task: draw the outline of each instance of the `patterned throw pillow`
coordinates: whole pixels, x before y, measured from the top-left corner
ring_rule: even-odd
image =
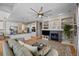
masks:
[[[42,49],[35,53],[35,55],[40,56],[45,56],[48,52],[49,54],[49,52],[51,49],[51,47],[46,45],[46,47],[45,45]]]

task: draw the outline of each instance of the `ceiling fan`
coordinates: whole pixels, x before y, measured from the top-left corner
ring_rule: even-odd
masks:
[[[37,11],[31,8],[30,9],[36,13],[36,18],[39,17],[40,18],[44,17],[48,17],[49,14],[47,14],[53,10],[50,10],[43,12],[43,8],[42,5],[39,11]]]

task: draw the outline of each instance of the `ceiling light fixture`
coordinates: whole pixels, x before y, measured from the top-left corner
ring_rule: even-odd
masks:
[[[37,11],[31,8],[30,9],[36,13],[36,17],[42,18],[43,17],[48,17],[48,12],[51,12],[53,10],[50,10],[43,12],[43,8],[42,5],[39,11]]]
[[[42,18],[41,14],[40,16],[39,14],[39,18]]]

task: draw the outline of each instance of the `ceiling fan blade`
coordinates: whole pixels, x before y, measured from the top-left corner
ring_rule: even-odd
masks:
[[[38,13],[38,12],[31,8],[30,9],[36,13]]]
[[[50,14],[46,14],[44,15],[50,16],[54,14],[51,13]]]
[[[42,5],[41,8],[39,12],[41,12],[43,9]]]
[[[51,10],[49,10],[47,11],[43,12],[46,13],[53,11]]]

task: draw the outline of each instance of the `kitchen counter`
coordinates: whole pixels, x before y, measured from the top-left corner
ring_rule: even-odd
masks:
[[[8,36],[12,39],[24,38],[26,38],[26,40],[31,38],[31,36],[36,36],[36,32],[31,32],[31,33],[19,34],[14,35],[10,35]]]

